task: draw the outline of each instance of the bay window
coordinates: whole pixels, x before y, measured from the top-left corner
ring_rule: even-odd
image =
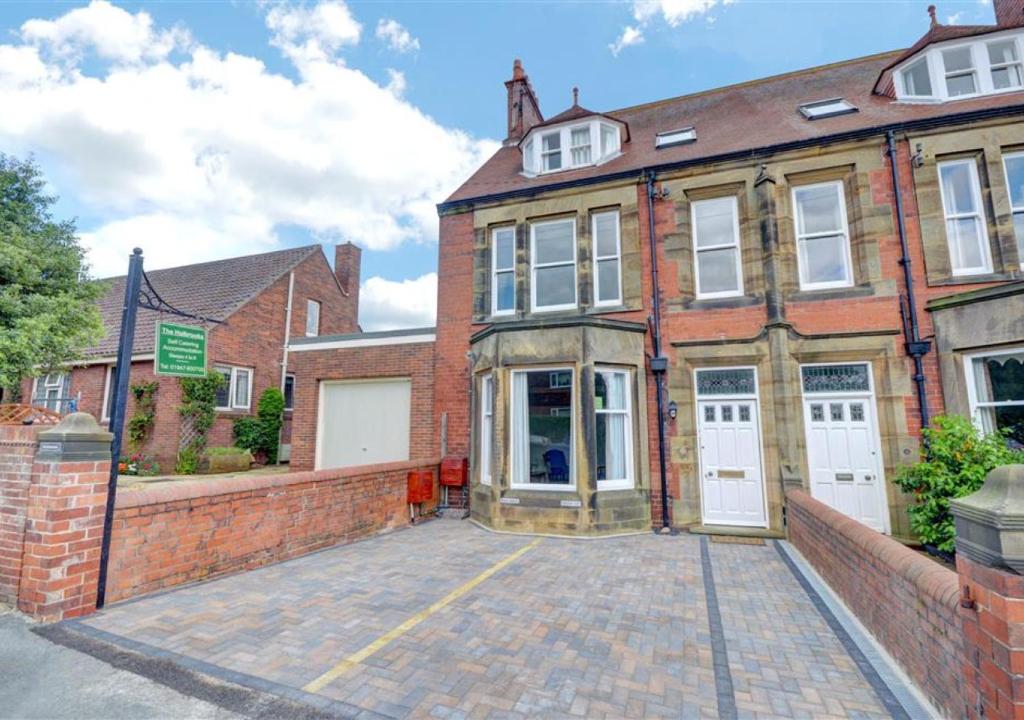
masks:
[[[575,218],[533,223],[530,227],[531,239],[531,308],[536,311],[572,309],[577,305],[576,249]]]
[[[480,408],[480,483],[486,485],[492,485],[492,447],[494,399],[493,384],[493,375],[489,374],[481,377]]]
[[[596,468],[598,489],[624,489],[633,487],[633,431],[630,372],[598,367],[595,376],[595,397]]]
[[[620,129],[617,124],[599,119],[591,119],[554,127],[546,126],[530,132],[521,145],[523,172],[528,175],[552,172],[600,164],[617,156],[621,146]]]
[[[899,99],[922,101],[942,101],[1016,91],[1024,88],[1024,63],[1020,46],[1021,32],[1002,32],[995,38],[988,36],[967,42],[960,40],[954,46],[944,42],[926,49],[900,66],[894,77],[896,94]]]
[[[594,248],[594,275],[595,291],[595,306],[618,305],[622,303],[621,280],[621,251],[619,211],[608,211],[593,214],[592,219],[592,228]]]
[[[800,287],[803,291],[850,286],[853,280],[848,227],[843,187],[841,182],[835,181],[793,188]]]
[[[983,213],[979,179],[976,163],[972,158],[939,163],[940,189],[944,212],[952,272],[953,276],[987,273],[992,271],[988,234]]]
[[[511,373],[511,487],[547,490],[571,490],[575,488],[573,426],[573,371],[570,367],[539,370],[516,370]],[[570,412],[553,414],[552,409],[568,408]]]
[[[972,415],[975,421],[985,433],[1004,432],[1011,447],[1024,450],[1024,347],[992,352],[966,357],[968,392]]]
[[[515,309],[515,231],[513,227],[495,228],[492,232],[492,315],[505,315],[514,313]]]
[[[700,299],[741,295],[743,291],[737,204],[736,196],[697,201],[692,204],[693,214],[692,222],[694,242],[696,296]]]
[[[1024,152],[1015,154],[1004,155],[1004,167],[1011,206],[1014,230],[1018,252],[1018,260],[1023,271],[1024,269]]]

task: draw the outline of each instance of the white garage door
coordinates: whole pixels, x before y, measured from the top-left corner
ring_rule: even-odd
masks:
[[[411,381],[407,379],[366,381],[322,381],[320,387],[320,411],[317,442],[317,469],[337,468],[409,460]]]

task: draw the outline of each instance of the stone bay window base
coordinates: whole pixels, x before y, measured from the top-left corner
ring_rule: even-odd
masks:
[[[647,391],[645,373],[644,325],[629,322],[576,318],[486,328],[472,338],[473,381],[471,474],[472,518],[493,529],[557,534],[598,535],[651,529],[651,500],[647,429]]]

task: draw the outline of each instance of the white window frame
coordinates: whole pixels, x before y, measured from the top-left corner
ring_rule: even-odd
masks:
[[[570,380],[569,384],[565,384],[557,382],[556,380],[560,375],[560,371],[554,371],[549,373],[549,389],[559,389],[570,388],[572,385],[572,379],[570,376]]]
[[[45,375],[36,377],[33,380],[30,402],[34,403],[39,399],[43,399],[42,406],[55,411],[60,412],[64,403],[61,401],[66,400],[63,395],[66,378],[67,373],[61,372],[54,373],[52,372]],[[50,392],[55,390],[57,394],[53,397],[50,396]],[[40,385],[44,394],[39,396]],[[56,407],[51,407],[50,402],[56,403]],[[54,382],[50,382],[51,377],[57,378]]]
[[[545,132],[540,135],[539,155],[540,173],[558,172],[569,167],[565,161],[565,155],[566,149],[562,130],[561,131]],[[545,150],[545,140],[550,137],[558,136],[559,142],[559,146],[557,150]],[[548,157],[559,154],[559,167],[555,168],[547,168]]]
[[[515,452],[516,444],[514,414],[516,405],[515,376],[520,373],[561,372],[567,371],[571,373],[570,389],[571,409],[579,402],[576,396],[576,368],[572,366],[545,366],[543,367],[526,367],[511,369],[509,377],[510,400],[509,405],[509,452],[508,457],[510,472],[510,488],[517,490],[536,490],[546,492],[576,492],[576,480],[577,464],[575,460],[576,412],[572,412],[570,418],[570,451],[567,460],[569,464],[569,483],[565,485],[520,482],[517,477],[518,468],[515,463]]]
[[[964,355],[964,367],[970,415],[972,421],[978,429],[984,433],[989,433],[995,431],[986,429],[980,415],[979,410],[984,408],[1007,407],[1017,407],[1024,406],[1024,401],[979,401],[977,397],[976,380],[974,373],[974,360],[981,358],[1018,354],[1024,351],[1024,345],[1015,347],[984,351]]]
[[[931,64],[927,55],[913,59],[913,60],[902,67],[897,74],[903,95],[908,99],[917,100],[923,100],[932,99],[936,97],[935,89],[936,85],[931,68]],[[927,95],[917,94],[910,93],[908,89],[907,76],[907,72],[919,64],[923,64],[927,75],[928,75],[931,93]]]
[[[1018,258],[1021,270],[1024,270],[1024,237],[1017,237],[1016,229],[1016,225],[1013,221],[1013,216],[1020,214],[1024,216],[1024,204],[1018,205],[1014,205],[1009,173],[1007,162],[1010,160],[1020,160],[1024,163],[1024,152],[1016,152],[1003,155],[1003,161],[1004,177],[1006,184],[1007,194],[1011,209],[1011,224],[1014,229],[1014,235],[1018,250]]]
[[[531,312],[549,312],[576,309],[578,305],[578,257],[576,217],[534,222],[530,224],[530,240],[531,292]],[[573,257],[572,261],[562,261],[538,264],[536,260],[536,228],[541,226],[559,223],[570,223],[572,228],[572,243]],[[573,268],[573,302],[554,305],[538,305],[537,298],[537,270],[546,268],[567,266],[571,264]]]
[[[980,80],[980,74],[978,70],[979,63],[975,49],[976,43],[944,47],[939,52],[939,57],[942,64],[942,71],[943,89],[946,97],[952,99],[958,99],[977,96],[982,93],[982,86]],[[965,76],[972,75],[975,91],[971,93],[952,95],[949,91],[949,78],[954,77]],[[945,58],[947,53],[960,51],[966,49],[972,66],[968,69],[950,70],[946,67]]]
[[[622,265],[620,215],[619,210],[594,212],[591,217],[591,231],[593,247],[594,302],[595,307],[618,306],[623,303],[622,272]],[[598,250],[597,223],[598,216],[613,215],[615,219],[614,225],[615,231],[615,253],[611,255],[600,255]],[[599,267],[601,260],[606,262],[610,260],[616,260],[618,295],[613,298],[602,300],[601,296]]]
[[[491,229],[491,316],[502,316],[513,315],[516,310],[516,256],[515,227],[507,225]],[[513,277],[513,293],[511,309],[499,310],[497,306],[498,296],[498,287],[497,280],[499,274],[509,274]],[[512,266],[498,268],[497,235],[501,232],[512,232]]]
[[[594,152],[593,132],[589,124],[569,126],[569,138],[570,140],[569,151],[570,167],[581,167],[588,166],[593,164]],[[575,144],[573,141],[573,135],[578,131],[585,131],[587,140],[586,144]],[[577,150],[582,151],[586,148],[586,159],[577,163],[574,159],[573,152]]]
[[[698,248],[697,215],[696,206],[706,202],[718,201],[727,198],[719,197],[696,200],[691,203],[691,229],[693,241],[693,258],[695,278],[695,295],[697,299],[711,299],[742,296],[744,292],[744,286],[742,268],[742,253],[738,212],[738,202],[736,196],[727,196],[731,201],[733,220],[733,243],[702,247]],[[700,253],[713,250],[720,250],[730,248],[735,248],[737,286],[736,290],[705,293],[700,292]]]
[[[956,277],[992,273],[991,243],[981,190],[977,162],[973,157],[937,162],[937,173],[944,220],[944,230],[947,240],[947,249],[950,260],[951,274]],[[957,268],[949,233],[949,220],[972,218],[981,226],[980,236],[983,265],[975,267]],[[976,210],[972,213],[949,213],[942,175],[942,168],[966,164],[970,169],[971,191]]]
[[[228,386],[228,406],[218,406],[214,409],[221,412],[250,411],[253,392],[253,368],[237,366],[233,366],[225,364],[214,364],[214,370],[218,372],[225,371],[230,371],[230,380]],[[248,383],[247,404],[243,405],[236,404],[236,393],[238,378],[241,373],[246,373],[248,377]]]
[[[307,299],[306,323],[305,332],[305,337],[318,337],[320,333],[321,305],[319,301],[312,299]]]
[[[116,366],[111,364],[105,367],[105,376],[101,412],[101,422],[107,423],[110,420],[112,409],[110,405],[112,385],[115,383],[114,373]]]
[[[492,486],[493,442],[494,388],[494,373],[488,373],[481,376],[480,411],[480,483],[486,486]]]
[[[999,38],[990,40],[984,43],[984,57],[988,65],[988,76],[992,92],[1005,92],[1017,90],[1024,88],[1024,62],[1022,62],[1020,43],[1014,38]],[[999,69],[1008,68],[1016,65],[1018,72],[1018,78],[1021,82],[1017,85],[999,89],[995,88],[994,72]],[[1008,62],[992,63],[990,53],[990,47],[997,44],[1008,43],[1012,44],[1016,56],[1016,60]]]
[[[793,209],[793,226],[798,266],[799,289],[807,291],[849,287],[853,285],[853,270],[851,244],[845,195],[845,187],[842,180],[831,181],[793,186],[791,194]],[[845,279],[835,281],[811,282],[806,277],[806,262],[803,258],[802,241],[837,234],[833,231],[800,234],[800,219],[802,212],[797,199],[798,191],[828,186],[833,187],[838,195],[841,224],[841,231],[845,238],[843,259],[844,261]]]
[[[1007,88],[995,89],[991,71],[1012,63],[992,63],[988,53],[988,45],[1004,41],[1012,41],[1024,76],[1024,44],[1022,40],[1024,36],[1018,27],[1010,30],[991,34],[969,41],[957,40],[936,44],[906,60],[893,70],[897,99],[906,102],[921,102],[928,103],[954,101],[982,96],[1023,91],[1024,86],[1012,86]],[[972,94],[950,96],[946,84],[947,75],[942,52],[964,48],[970,48],[976,92]],[[908,94],[904,72],[921,60],[926,61],[932,88],[931,96]],[[962,74],[967,71],[955,71],[951,74]]]
[[[636,435],[633,416],[633,398],[634,376],[633,372],[627,369],[602,366],[595,366],[595,373],[625,375],[625,409],[595,409],[595,416],[601,414],[625,415],[626,440],[625,445],[625,465],[627,474],[625,478],[619,478],[597,479],[597,491],[629,489],[633,489],[635,485],[634,446]],[[595,418],[595,439],[596,437],[596,416]]]

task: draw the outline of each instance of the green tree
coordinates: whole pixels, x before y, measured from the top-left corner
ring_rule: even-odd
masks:
[[[17,387],[23,377],[33,376],[64,366],[80,357],[82,350],[101,338],[103,328],[95,303],[105,287],[101,284],[89,281],[84,253],[76,234],[73,220],[55,221],[50,212],[57,198],[45,193],[45,180],[32,159],[23,161],[0,153],[0,387]]]

